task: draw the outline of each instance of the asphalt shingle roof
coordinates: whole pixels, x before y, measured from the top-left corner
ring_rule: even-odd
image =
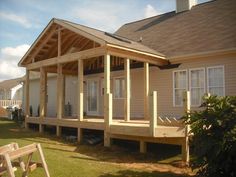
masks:
[[[105,41],[106,43],[115,45],[128,48],[153,54],[161,56],[165,56],[164,55],[156,50],[152,49],[149,47],[139,42],[137,42],[138,40],[135,41],[118,35],[109,33],[99,30],[82,25],[74,23],[69,21],[59,19],[55,19],[60,21],[76,28],[83,31],[88,33],[96,37]]]
[[[123,25],[115,34],[128,38],[128,39],[136,41],[142,37],[142,44],[143,44],[155,50],[164,54],[169,57],[192,54],[195,53],[227,49],[236,47],[236,0],[216,0],[194,6],[191,10],[179,13],[171,12],[134,22]]]

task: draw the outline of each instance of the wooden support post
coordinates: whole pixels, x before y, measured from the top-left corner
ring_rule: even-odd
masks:
[[[64,107],[63,104],[63,76],[62,72],[63,68],[62,69],[62,64],[58,64],[57,67],[57,118],[60,119],[62,118],[62,115],[63,111],[62,111]]]
[[[183,138],[182,147],[182,160],[188,164],[189,162],[189,138],[188,136],[190,127],[188,126],[190,125],[186,125],[185,128],[185,138]],[[190,93],[191,92],[187,91],[183,93],[183,97],[184,107],[186,113],[190,113]]]
[[[83,136],[83,129],[82,128],[78,128],[77,133],[77,142],[80,143],[82,142]]]
[[[140,153],[146,153],[147,151],[147,143],[145,141],[141,140],[140,143]]]
[[[56,126],[56,136],[60,137],[61,135],[61,127],[60,126]]]
[[[125,75],[125,102],[124,107],[125,105],[124,110],[125,110],[124,113],[125,121],[130,121],[130,59],[126,58],[124,61]]]
[[[104,108],[105,108],[104,112],[106,113],[105,115],[106,131],[109,131],[110,130],[110,126],[112,123],[112,94],[110,93],[108,93],[103,96],[105,96],[105,100],[106,104]]]
[[[42,133],[44,132],[44,125],[43,124],[39,124],[39,132]]]
[[[80,60],[79,58],[78,63],[78,117],[79,115],[78,119],[79,121],[83,121],[83,103],[84,99],[83,101],[84,96],[83,93],[84,95],[83,90],[83,83],[84,79],[83,72],[84,72],[83,67],[83,60]]]
[[[105,124],[104,139],[104,146],[106,147],[110,147],[111,145],[110,135],[109,134],[110,130],[110,126],[112,123],[112,94],[110,93],[108,93],[104,95],[105,99],[105,105],[104,109],[105,115]]]
[[[106,54],[108,55],[104,55],[104,89],[105,93],[103,94],[110,93],[110,55]]]
[[[61,31],[59,27],[58,30],[58,57],[61,56]]]
[[[151,97],[151,105],[150,103],[151,108],[150,123],[150,132],[151,136],[155,137],[155,135],[157,124],[157,91],[153,91],[153,93]]]
[[[25,100],[26,98],[25,103],[25,112],[26,116],[25,123],[25,128],[28,129],[28,126],[27,119],[30,115],[30,103],[29,98],[30,100],[29,95],[30,97],[29,90],[30,75],[30,71],[27,69],[26,68],[26,73],[25,88]]]
[[[47,95],[47,75],[44,68],[42,66],[40,69],[40,118],[44,118],[46,114],[46,102],[47,100],[46,101],[47,97],[46,99]]]
[[[112,94],[110,92],[110,54],[109,56],[108,54],[104,56],[104,91],[105,89],[104,98],[104,119],[105,123],[104,138],[104,145],[105,147],[109,147],[110,145],[110,138],[109,133],[110,129],[110,125],[112,122],[112,111],[113,113],[112,106]]]
[[[148,101],[149,97],[149,63],[145,62],[144,65],[144,119],[150,120],[149,119],[149,99]]]
[[[46,115],[46,110],[47,104],[46,106],[47,98],[47,74],[44,68],[42,66],[40,69],[40,119],[42,120]],[[39,126],[39,132],[42,133],[43,131],[43,126],[41,123]]]

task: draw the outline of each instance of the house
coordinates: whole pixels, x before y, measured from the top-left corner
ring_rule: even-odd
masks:
[[[44,126],[49,125],[56,127],[56,134],[60,137],[62,127],[72,127],[78,129],[78,142],[82,140],[84,128],[104,131],[104,146],[110,146],[112,138],[135,140],[140,142],[140,152],[146,152],[146,142],[154,142],[176,144],[182,147],[183,160],[187,162],[189,158],[188,135],[188,128],[178,119],[189,109],[198,110],[201,103],[201,97],[206,93],[216,94],[221,96],[228,95],[236,95],[236,4],[234,0],[218,0],[196,5],[194,0],[177,1],[177,10],[172,12],[130,23],[124,25],[113,34],[60,19],[52,19],[21,60],[18,65],[26,68],[25,93],[25,112],[26,116],[25,123],[26,129],[31,124],[38,125],[40,133],[44,131]],[[31,79],[31,73],[39,72],[39,79]],[[30,106],[35,110],[39,109],[38,113],[34,112],[30,116]]]
[[[14,105],[18,107],[21,107],[21,105],[23,94],[23,83],[22,85],[23,78],[18,78],[14,79],[6,80],[0,82],[0,107],[14,106],[12,105]]]
[[[8,117],[9,115],[6,109],[9,106],[13,106],[19,108],[20,108],[22,104],[23,90],[22,78],[18,78],[14,79],[6,80],[0,82],[0,117]]]

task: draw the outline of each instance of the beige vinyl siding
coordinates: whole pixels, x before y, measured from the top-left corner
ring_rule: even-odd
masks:
[[[160,114],[162,115],[166,115],[173,114],[179,116],[183,115],[183,108],[181,107],[174,107],[173,104],[173,77],[172,75],[173,71],[187,69],[189,73],[189,69],[198,68],[203,68],[207,69],[207,67],[216,66],[224,66],[225,86],[225,95],[236,95],[236,56],[215,56],[213,57],[195,59],[180,61],[172,62],[175,63],[182,63],[179,67],[179,68],[167,70],[162,70],[155,68],[155,69],[151,74],[152,89],[156,89],[158,92],[158,109]],[[193,107],[192,108],[193,110],[197,110],[199,108]],[[205,79],[205,84],[207,89],[207,80]],[[206,74],[205,78],[207,78],[207,72],[204,74]],[[188,89],[189,87],[189,79],[188,81]]]
[[[55,117],[57,116],[56,111],[57,103],[56,105],[56,100],[57,90],[56,92],[57,87],[56,78],[54,77],[48,77],[47,84],[47,93],[48,97],[47,104],[47,112],[46,116],[49,117]]]
[[[68,104],[68,102],[71,106],[72,112],[72,116],[75,117],[77,116],[77,77],[73,76],[68,76],[68,74],[65,78],[65,104]]]
[[[236,56],[214,56],[216,57],[194,59],[181,61],[171,62],[174,63],[182,63],[178,68],[172,69],[161,70],[157,67],[150,67],[150,92],[156,90],[158,93],[158,114],[162,116],[175,116],[180,117],[184,114],[183,107],[173,107],[173,71],[178,70],[187,70],[188,76],[188,90],[189,88],[189,70],[196,68],[205,68],[215,66],[224,66],[225,86],[225,95],[236,95]],[[144,91],[144,77],[143,68],[136,69],[131,69],[131,118],[142,118],[144,114],[144,103],[143,99]],[[75,116],[77,115],[77,77],[73,76],[66,76],[66,94],[65,103],[66,105],[69,101],[72,106],[72,115]],[[101,94],[101,87],[102,81],[104,74],[100,72],[99,74],[87,75],[85,76],[84,91],[84,111],[87,112],[87,88],[86,79],[97,79],[99,87],[99,104],[98,115],[101,116],[103,115],[103,97]],[[48,114],[52,115],[56,115],[56,77],[48,79],[48,93],[49,97],[48,108]],[[30,82],[30,102],[33,106],[34,112],[37,111],[37,107],[39,103],[39,80]],[[124,99],[113,99],[113,117],[124,117]],[[113,79],[115,77],[120,77],[124,76],[124,71],[117,71],[111,73],[111,92],[113,92],[113,88],[114,84]],[[205,79],[205,85],[207,91],[207,80]],[[199,109],[195,107],[192,107],[192,109]],[[206,76],[204,77],[207,78],[207,72],[205,72]]]
[[[37,116],[38,114],[38,107],[40,103],[40,99],[39,101],[40,95],[39,97],[40,93],[40,86],[38,78],[37,80],[31,80],[29,86],[29,92],[30,96],[29,101],[29,105],[32,106],[33,114],[33,116]]]

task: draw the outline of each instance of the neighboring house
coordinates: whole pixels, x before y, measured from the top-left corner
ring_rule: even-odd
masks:
[[[72,127],[78,129],[78,141],[81,141],[82,129],[94,129],[104,131],[104,146],[110,146],[110,138],[116,138],[127,139],[140,141],[140,151],[146,152],[146,142],[155,142],[177,144],[182,146],[184,160],[188,161],[188,143],[187,130],[178,119],[185,113],[188,104],[191,109],[198,110],[204,94],[209,93],[221,96],[230,95],[236,95],[236,4],[234,0],[218,0],[196,5],[194,0],[177,0],[177,10],[172,12],[130,23],[124,25],[113,34],[108,33],[81,25],[58,19],[52,19],[19,63],[19,66],[26,67],[27,71],[25,85],[25,99],[26,127],[30,124],[38,124],[42,133],[44,125],[56,125],[57,135],[61,134],[61,127]],[[29,106],[36,110],[40,104],[39,116],[35,110],[33,116],[29,116]],[[31,79],[32,70],[40,73],[40,79]],[[71,115],[65,115],[67,102],[71,105]],[[189,90],[191,101],[188,96],[184,99],[182,94]],[[47,73],[54,73],[53,76],[47,77]]]
[[[7,80],[0,82],[0,107],[14,106],[21,107],[22,100],[23,96],[23,83],[22,85],[23,78],[18,78],[14,79]]]

